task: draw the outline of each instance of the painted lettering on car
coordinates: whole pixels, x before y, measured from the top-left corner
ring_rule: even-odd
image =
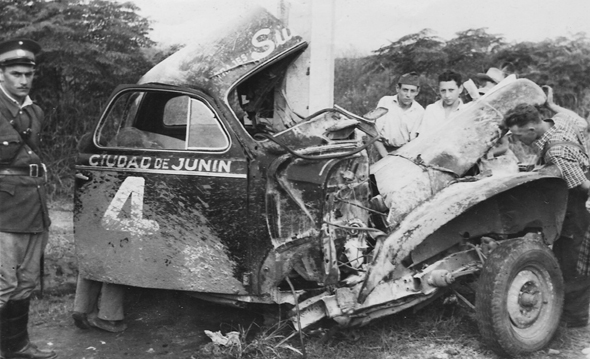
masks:
[[[232,173],[232,160],[227,160],[188,158],[161,158],[145,156],[109,155],[97,155],[89,156],[89,165],[95,167],[121,168],[130,169],[145,169],[183,171],[207,172],[222,173]]]

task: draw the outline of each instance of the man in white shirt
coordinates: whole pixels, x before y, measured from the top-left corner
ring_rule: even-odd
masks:
[[[463,92],[462,78],[460,74],[452,71],[447,71],[439,75],[438,79],[439,83],[439,92],[441,99],[432,104],[428,105],[424,113],[421,125],[418,132],[422,136],[434,132],[450,120],[454,118],[464,105],[459,96]]]
[[[377,107],[382,107],[388,110],[386,114],[376,120],[376,128],[383,140],[375,142],[375,146],[381,157],[385,156],[389,153],[399,148],[417,137],[417,133],[424,113],[424,108],[414,100],[420,90],[420,76],[415,72],[410,72],[401,76],[396,86],[397,94],[393,96],[384,96],[379,101]]]

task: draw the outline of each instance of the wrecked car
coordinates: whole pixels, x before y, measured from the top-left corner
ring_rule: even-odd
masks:
[[[526,172],[510,161],[480,171],[481,160],[502,134],[500,124],[504,112],[517,102],[544,103],[544,94],[536,84],[523,79],[501,85],[473,103],[443,131],[416,140],[377,163],[370,163],[367,150],[378,137],[374,127],[374,116],[360,117],[335,106],[303,117],[293,111],[283,85],[290,67],[308,45],[262,8],[255,8],[215,37],[183,48],[153,68],[136,84],[119,86],[113,93],[88,143],[81,147],[77,162],[74,216],[76,251],[81,275],[89,279],[132,286],[182,291],[203,299],[230,305],[264,304],[289,306],[292,323],[303,330],[325,319],[344,327],[362,326],[375,319],[427,303],[445,293],[454,293],[475,309],[482,338],[495,352],[511,354],[534,351],[547,346],[558,326],[563,300],[563,284],[559,267],[548,246],[559,236],[567,199],[567,186],[551,168]],[[475,303],[460,288],[474,291]]]

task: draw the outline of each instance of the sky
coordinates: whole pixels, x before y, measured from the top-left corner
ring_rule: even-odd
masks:
[[[435,34],[446,40],[453,38],[456,32],[474,28],[487,28],[488,33],[503,36],[508,42],[531,41],[540,41],[561,36],[572,37],[575,33],[584,32],[590,36],[590,0],[386,0],[335,0],[335,54],[354,54],[365,55],[404,36],[428,28],[433,30]],[[150,35],[153,40],[163,45],[186,44],[203,29],[215,29],[220,18],[238,10],[246,0],[125,0],[132,2],[140,8],[139,14],[151,20],[153,30]],[[277,0],[247,0],[269,8],[276,8]],[[311,1],[313,0],[290,0],[292,2]]]

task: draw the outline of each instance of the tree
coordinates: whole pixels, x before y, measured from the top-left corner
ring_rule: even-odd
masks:
[[[149,21],[136,14],[137,7],[129,2],[123,4],[104,0],[0,0],[0,40],[18,37],[30,38],[39,42],[43,47],[31,96],[46,111],[46,128],[43,134],[45,152],[44,157],[49,164],[55,189],[62,188],[66,192],[70,191],[64,181],[72,182],[70,170],[75,153],[76,142],[94,123],[111,91],[120,83],[135,83],[152,65],[144,55],[144,51],[155,44],[148,38]]]
[[[498,35],[488,34],[485,28],[471,29],[456,33],[456,37],[446,42],[444,47],[444,51],[447,55],[447,67],[451,67],[460,72],[467,77],[471,77],[478,73],[485,73],[489,67],[499,67],[494,62],[493,55],[499,51],[505,44],[504,39]]]
[[[392,70],[395,74],[401,74],[414,71],[427,75],[435,73],[441,68],[441,64],[446,64],[447,56],[442,50],[444,46],[444,41],[438,37],[433,35],[432,29],[425,29],[420,32],[404,36],[389,45],[380,48],[374,51],[375,55],[370,60],[368,64],[369,70],[374,71]]]
[[[11,1],[3,0],[0,6],[0,35],[3,39],[15,37],[29,37],[42,44],[43,50],[36,86],[39,90],[45,90],[44,96],[39,101],[54,100],[51,95],[74,92],[80,100],[85,102],[89,99],[80,96],[99,97],[107,95],[113,88],[113,84],[124,82],[135,82],[151,65],[144,58],[141,50],[154,44],[147,36],[149,29],[149,22],[135,14],[138,8],[130,2],[122,4],[103,0],[92,0],[88,2],[81,0],[69,0],[47,1],[42,0],[24,1]]]
[[[385,72],[373,73],[369,73],[365,71],[367,59],[357,56],[357,54],[350,53],[343,58],[336,59],[335,64],[335,71],[334,96],[336,104],[354,113],[362,115],[374,109],[380,97],[390,93],[389,84],[389,75]]]
[[[584,117],[588,116],[589,110],[588,105],[590,95],[589,91],[590,87],[590,40],[584,33],[580,33],[571,38],[559,37],[555,39],[549,39],[538,43],[528,42],[517,43],[504,48],[494,56],[497,62],[509,61],[514,64],[516,71],[520,77],[528,78],[539,85],[551,85],[554,89],[556,100],[561,105],[575,110]]]

